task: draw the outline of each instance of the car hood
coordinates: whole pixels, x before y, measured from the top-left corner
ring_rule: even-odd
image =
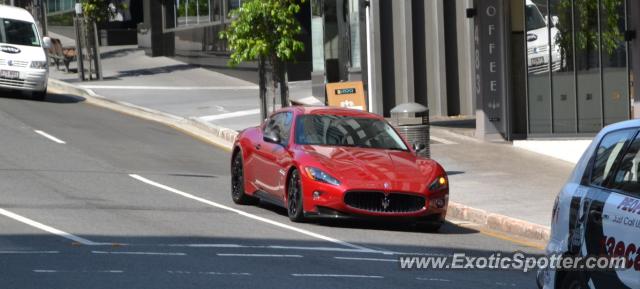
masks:
[[[429,183],[433,181],[438,175],[443,173],[439,165],[434,161],[418,157],[411,152],[390,150],[344,147],[333,147],[304,145],[301,149],[330,174],[352,189],[365,189],[391,191],[424,192]]]
[[[46,56],[45,52],[43,48],[39,46],[31,46],[17,45],[4,43],[0,43],[0,46],[7,46],[16,48],[20,50],[20,53],[9,53],[0,51],[0,59],[8,59],[22,61],[46,61]]]

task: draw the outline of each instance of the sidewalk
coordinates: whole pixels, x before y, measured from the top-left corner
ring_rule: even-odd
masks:
[[[134,47],[102,47],[105,81],[78,83],[76,75],[51,70],[51,77],[85,88],[91,89],[97,94],[113,101],[124,102],[181,117],[235,130],[239,130],[259,123],[257,89],[255,84],[212,71],[185,64],[165,57],[153,58],[148,57]],[[451,201],[491,214],[499,214],[548,228],[554,199],[571,172],[573,165],[567,162],[544,156],[505,144],[484,143],[465,135],[464,130],[433,126],[432,131],[433,140],[432,157],[443,165],[449,173],[451,185]],[[291,97],[305,97],[311,95],[310,84],[304,83],[300,85],[292,85]],[[458,210],[451,213],[457,216],[462,216]]]

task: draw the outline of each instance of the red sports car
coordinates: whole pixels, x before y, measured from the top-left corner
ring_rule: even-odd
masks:
[[[292,221],[300,221],[310,217],[327,217],[332,218],[365,217],[414,221],[429,230],[436,230],[443,224],[448,204],[448,181],[446,173],[437,162],[417,155],[416,150],[423,149],[425,145],[417,145],[412,149],[382,116],[351,109],[320,107],[289,107],[273,113],[261,126],[246,129],[240,133],[235,142],[231,160],[232,184],[232,198],[235,203],[248,204],[258,199],[284,207]]]

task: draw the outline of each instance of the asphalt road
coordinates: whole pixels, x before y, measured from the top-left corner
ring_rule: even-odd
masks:
[[[328,222],[295,224],[289,222],[284,211],[270,206],[237,206],[230,201],[229,184],[228,153],[166,127],[85,104],[73,97],[50,95],[44,103],[1,93],[0,100],[0,288],[348,288],[535,288],[534,273],[507,271],[400,270],[398,255],[417,253],[426,256],[449,256],[456,252],[474,256],[521,251],[535,254],[539,251],[449,223],[438,233],[424,233],[406,225],[353,222],[345,223]]]

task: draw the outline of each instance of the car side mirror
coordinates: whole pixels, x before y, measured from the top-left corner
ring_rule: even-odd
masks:
[[[413,146],[414,151],[417,153],[418,153],[426,149],[426,145],[422,143],[414,143]]]
[[[265,132],[263,136],[263,140],[266,142],[278,144],[280,144],[280,138],[276,132],[272,130],[268,132]]]
[[[44,36],[42,40],[43,42],[43,48],[48,49],[50,49],[53,45],[52,46],[52,41],[50,37],[45,36],[45,38]]]

